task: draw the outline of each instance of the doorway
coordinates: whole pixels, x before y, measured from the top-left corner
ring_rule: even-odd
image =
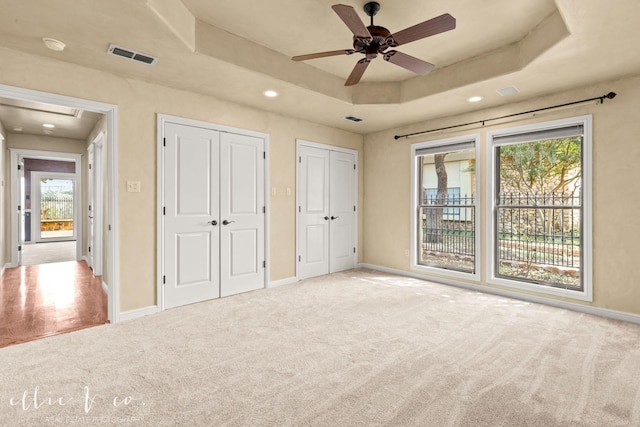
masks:
[[[357,256],[357,151],[297,140],[297,257],[297,276],[298,280],[355,268]]]
[[[30,220],[32,243],[39,243],[69,241],[77,241],[76,234],[79,225],[75,213],[75,204],[79,202],[76,193],[77,186],[75,174],[44,172],[35,172],[31,172],[31,222]]]
[[[64,110],[70,108],[80,111],[100,114],[104,117],[105,159],[105,171],[103,179],[109,191],[104,195],[105,207],[104,206],[105,228],[108,232],[103,242],[105,264],[103,277],[100,284],[107,294],[107,312],[108,320],[113,323],[118,322],[119,310],[117,302],[119,297],[118,253],[118,228],[116,212],[118,207],[117,164],[117,108],[113,105],[26,89],[4,85],[0,85],[0,98],[18,103],[34,103],[57,107]],[[10,241],[7,268],[18,267],[20,263],[20,255],[25,235],[18,231],[25,229],[18,224],[24,219],[24,209],[20,202],[20,175],[18,166],[23,156],[18,148],[10,151],[10,201],[5,210],[10,216],[10,226],[6,230],[3,239]],[[75,237],[78,242],[75,259],[82,259],[82,237],[87,234],[82,231],[82,209],[78,202],[81,198],[80,185],[82,176],[77,176],[75,188],[76,195],[74,204],[76,208],[73,220]],[[44,152],[46,157],[58,158],[62,155],[57,152]],[[83,164],[79,153],[76,164]],[[66,113],[56,112],[62,116]]]

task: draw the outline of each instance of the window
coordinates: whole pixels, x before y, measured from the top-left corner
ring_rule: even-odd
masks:
[[[440,274],[475,278],[477,271],[477,245],[478,227],[476,203],[476,155],[477,137],[466,137],[425,143],[412,145],[413,157],[414,196],[412,246],[413,268],[440,272]]]
[[[539,124],[535,126],[508,130],[490,134],[492,170],[491,213],[491,248],[490,253],[491,281],[501,284],[587,300],[591,299],[590,261],[591,251],[590,191],[591,183],[590,117]]]

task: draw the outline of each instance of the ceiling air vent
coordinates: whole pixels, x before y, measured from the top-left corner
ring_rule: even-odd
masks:
[[[111,44],[108,49],[108,53],[132,60],[150,65],[154,65],[159,59],[149,55],[134,51]]]
[[[346,116],[345,119],[355,122],[359,122],[363,121],[363,119],[353,116]]]

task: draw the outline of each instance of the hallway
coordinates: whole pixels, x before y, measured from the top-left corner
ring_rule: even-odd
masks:
[[[92,272],[84,261],[70,261],[6,269],[0,278],[0,348],[10,345],[107,323],[107,297],[101,286],[101,277],[94,278]]]

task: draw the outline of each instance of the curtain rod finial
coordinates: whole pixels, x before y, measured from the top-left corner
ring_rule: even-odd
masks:
[[[617,94],[614,92],[610,92],[604,96],[607,97],[605,98],[611,99],[615,98]]]

